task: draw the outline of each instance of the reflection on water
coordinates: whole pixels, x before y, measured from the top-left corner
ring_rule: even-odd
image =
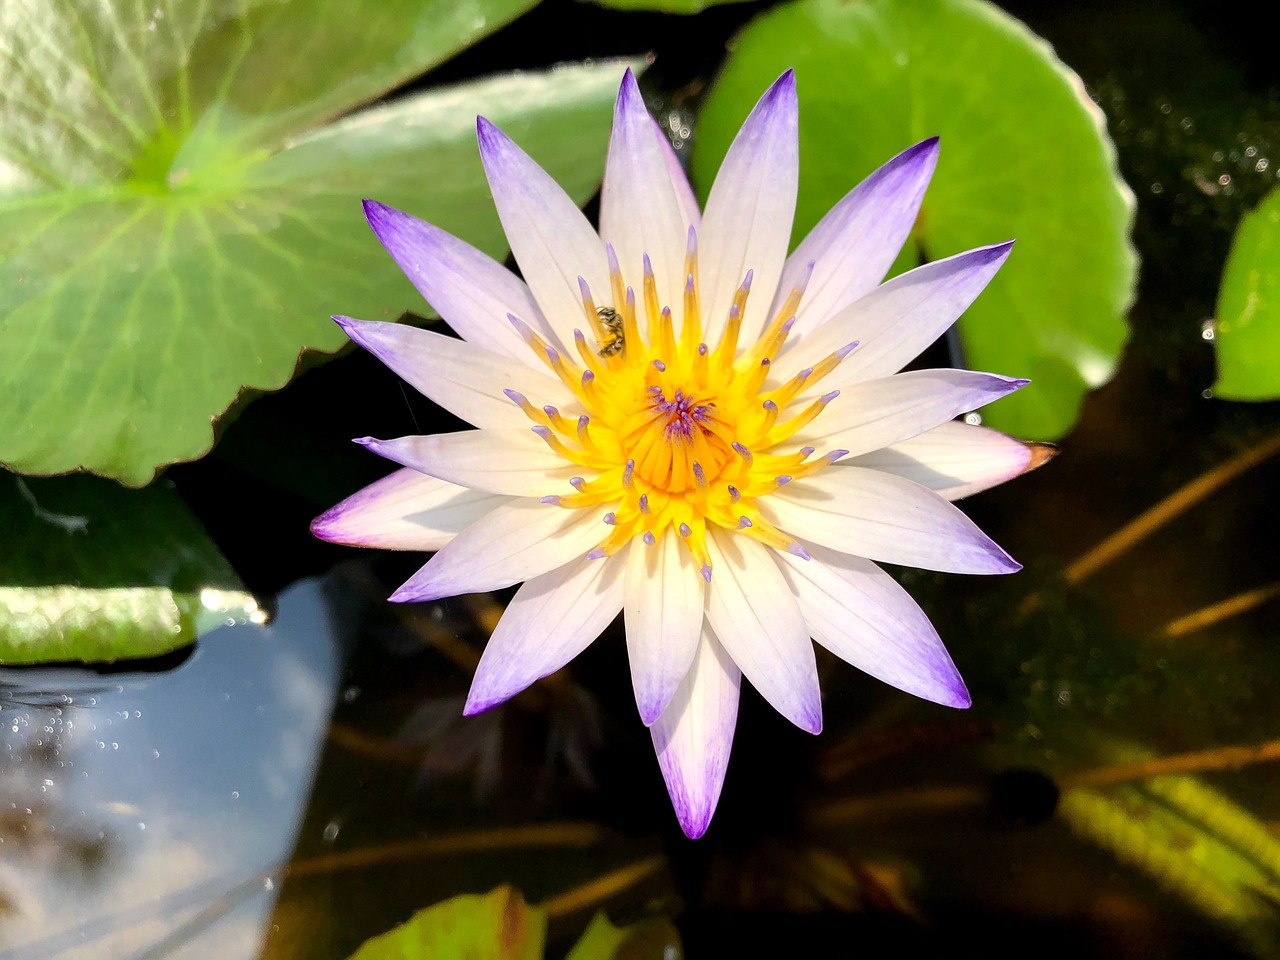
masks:
[[[308,795],[337,683],[340,656],[314,582],[303,582],[282,595],[278,618],[270,626],[240,625],[212,632],[182,666],[159,675],[40,669],[0,669],[0,736],[5,744],[0,776],[0,954],[7,960],[67,960],[145,957],[241,959],[259,956],[276,898],[278,865],[288,858]]]

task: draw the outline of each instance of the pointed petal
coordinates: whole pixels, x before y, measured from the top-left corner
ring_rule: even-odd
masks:
[[[974,410],[1026,385],[1029,381],[964,370],[931,369],[907,372],[886,378],[850,384],[820,384],[824,388],[836,387],[842,392],[812,424],[795,436],[794,443],[821,449],[844,449],[854,456],[878,449],[921,434],[963,413]]]
[[[480,428],[528,428],[528,418],[502,391],[507,388],[556,406],[572,404],[573,398],[560,381],[532,365],[452,337],[398,323],[367,322],[339,316],[334,319],[352,340],[364,347],[425,396],[458,417]]]
[[[682,546],[674,530],[668,527],[664,535],[651,547],[636,537],[627,549],[625,621],[629,661],[637,704],[643,723],[650,726],[667,707],[693,662],[704,616],[703,597],[704,580],[695,566],[689,551]]]
[[[750,682],[778,712],[805,731],[816,734],[822,727],[821,699],[813,647],[796,602],[768,548],[745,536],[717,529],[711,531],[707,541],[714,575],[707,590],[707,619],[724,647]]]
[[[672,185],[682,217],[687,224],[691,225],[700,232],[702,217],[702,212],[685,170],[676,151],[667,135],[655,121],[653,131],[660,144],[663,162]]]
[[[499,217],[514,255],[539,307],[558,337],[554,345],[563,350],[573,344],[573,329],[588,329],[578,282],[581,275],[594,291],[608,291],[608,268],[603,243],[575,203],[545,171],[494,125],[478,117],[477,128],[480,153]]]
[[[454,485],[404,467],[355,493],[316,518],[311,525],[311,532],[320,539],[348,545],[396,550],[436,551],[440,549],[462,530],[497,507],[509,502],[509,498]]]
[[[842,552],[884,562],[945,572],[995,574],[1016,572],[1021,566],[976,527],[960,510],[930,490],[895,475],[837,463],[823,471],[790,484],[758,502],[765,518],[790,534]]]
[[[880,167],[836,204],[797,247],[786,263],[772,309],[779,308],[783,299],[815,264],[791,335],[803,336],[876,287],[884,277],[910,233],[937,162],[939,138],[933,137],[913,146]]]
[[[895,580],[870,561],[808,543],[809,561],[790,554],[779,554],[782,572],[796,596],[807,627],[814,640],[859,669],[899,689],[931,701],[954,707],[968,707],[972,701],[956,668],[932,624],[912,598]]]
[[[519,316],[545,336],[551,332],[526,284],[506,267],[474,247],[436,227],[396,209],[367,199],[363,210],[374,233],[418,291],[460,337],[531,365],[538,361],[506,318],[509,312]]]
[[[663,147],[664,137],[647,110],[630,69],[623,78],[616,105],[601,198],[600,237],[613,245],[626,282],[639,292],[643,270],[643,257],[647,252],[652,263],[660,304],[671,307],[678,331],[682,315],[683,291],[685,284],[684,263],[689,223],[686,219],[674,189]],[[593,290],[598,302],[607,302],[608,289]]]
[[[498,704],[519,693],[535,681],[560,669],[594,640],[622,609],[625,558],[620,555],[604,559],[579,559],[527,581],[514,595],[486,646],[476,670],[463,714],[470,716]]]
[[[847,381],[880,378],[897,372],[949,328],[978,296],[1010,254],[1011,242],[977,249],[925,265],[891,279],[802,338],[793,349],[784,349],[779,358],[795,369],[810,366],[855,340],[859,344],[841,364],[840,373]]]
[[[704,626],[693,663],[668,707],[650,729],[659,764],[680,825],[689,838],[696,839],[705,832],[714,813],[721,790],[731,749],[739,702],[740,671],[718,641],[709,626]]]
[[[952,420],[911,439],[844,461],[850,465],[875,469],[895,474],[925,486],[949,500],[965,497],[997,485],[1040,466],[1056,455],[1056,448],[1049,444],[1022,441],[988,428]]]
[[[753,300],[743,327],[743,343],[750,343],[770,319],[762,309],[773,297],[786,257],[794,215],[798,180],[798,109],[793,71],[787,70],[762,96],[730,147],[708,196],[699,243],[703,315],[707,342],[714,345],[724,328],[733,296],[749,269],[753,271]]]
[[[603,511],[570,510],[543,504],[535,500],[517,499],[500,506],[463,530],[389,598],[394,602],[419,602],[460,595],[501,589],[548,572],[584,555],[608,533],[602,521]]]
[[[542,439],[528,429],[479,430],[430,435],[411,435],[391,440],[364,438],[357,441],[379,455],[450,483],[507,496],[536,497],[558,493],[570,494],[569,481],[579,470],[548,447]]]

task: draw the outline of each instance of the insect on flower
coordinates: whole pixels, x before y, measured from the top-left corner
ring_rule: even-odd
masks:
[[[486,646],[463,711],[471,715],[500,703],[572,660],[622,611],[634,691],[680,823],[690,838],[703,834],[718,802],[736,722],[742,676],[787,719],[812,734],[821,731],[822,707],[812,640],[888,684],[943,705],[965,707],[970,697],[938,634],[912,599],[875,561],[974,574],[1012,573],[1019,565],[949,502],[1016,476],[1048,459],[1049,449],[953,419],[1023,386],[1027,381],[963,370],[898,371],[956,320],[1006,260],[1010,242],[971,250],[881,282],[910,231],[937,159],[936,138],[909,148],[858,184],[788,255],[798,176],[798,109],[790,70],[766,92],[735,138],[702,212],[670,146],[647,111],[629,71],[619,91],[604,178],[598,233],[554,181],[492,123],[478,120],[480,154],[507,238],[525,279],[438,228],[368,200],[368,222],[391,256],[462,339],[394,324],[335,318],[351,336],[428,397],[478,429],[449,434],[357,441],[404,467],[317,517],[311,529],[325,539],[372,547],[437,551],[390,599],[424,601],[521,584]]]
[[[601,329],[600,346],[597,354],[604,359],[621,353],[625,346],[624,323],[621,315],[612,307],[600,306],[596,311]]]

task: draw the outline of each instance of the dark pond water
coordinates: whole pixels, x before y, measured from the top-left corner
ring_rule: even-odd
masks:
[[[689,956],[825,953],[864,955],[908,948],[975,956],[1280,957],[1280,654],[1276,626],[1280,404],[1228,404],[1212,398],[1213,356],[1204,334],[1233,225],[1277,180],[1255,162],[1280,148],[1280,94],[1271,41],[1220,4],[1010,4],[1006,6],[1055,44],[1105,110],[1139,208],[1137,239],[1144,265],[1131,340],[1116,378],[1090,398],[1056,462],[966,503],[968,513],[1027,566],[1001,582],[904,572],[904,581],[930,612],[970,685],[976,705],[960,714],[895,693],[834,660],[821,660],[827,730],[811,739],[747,694],[717,820],[701,842],[685,841],[672,818],[646,732],[636,721],[618,624],[563,673],[495,711],[466,721],[459,715],[473,666],[506,596],[466,597],[407,609],[382,602],[421,558],[364,554],[312,542],[306,521],[380,471],[346,439],[450,428],[366,355],[350,354],[245,409],[209,460],[170,472],[255,592],[276,598],[271,623],[225,626],[180,656],[106,672],[70,669],[0,671],[0,958],[339,958],[434,900],[507,883],[552,906],[552,955],[561,955],[599,907],[619,922],[657,915],[675,920]],[[601,39],[617,16],[586,6],[550,3],[432,79],[619,51]],[[659,93],[712,77],[726,39],[758,6],[722,8],[687,21],[631,17],[625,46],[659,52],[649,83]],[[307,497],[285,492],[280,478],[307,474]],[[1130,523],[1155,506],[1164,522],[1135,530]]]

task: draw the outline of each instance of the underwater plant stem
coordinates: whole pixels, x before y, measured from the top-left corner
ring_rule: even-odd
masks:
[[[1063,570],[1063,576],[1068,584],[1075,585],[1118,557],[1164,525],[1209,496],[1222,486],[1242,473],[1280,452],[1280,432],[1250,447],[1207,471],[1164,498],[1080,556]]]
[[[1243,592],[1180,617],[1165,625],[1161,632],[1165,637],[1174,638],[1184,636],[1206,628],[1231,617],[1242,614],[1280,596],[1280,581],[1270,585]]]
[[[550,918],[554,919],[597,906],[609,898],[643,881],[664,867],[667,862],[664,855],[653,855],[614,870],[548,899],[541,904]]]
[[[288,879],[419,859],[433,856],[472,852],[540,847],[588,847],[602,842],[608,834],[604,828],[592,823],[562,822],[472,831],[366,847],[303,859],[288,865],[282,872]]]
[[[1254,764],[1280,760],[1280,740],[1273,740],[1257,745],[1230,746],[1173,755],[1146,760],[1096,767],[1060,777],[1058,783],[1061,788],[1094,787],[1173,774],[1188,774],[1219,770],[1231,770]]]

